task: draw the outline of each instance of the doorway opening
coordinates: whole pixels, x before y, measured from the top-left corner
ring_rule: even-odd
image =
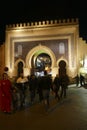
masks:
[[[50,56],[46,53],[40,53],[38,56],[34,55],[33,56],[31,61],[32,69],[32,73],[36,75],[37,76],[43,76],[44,74],[44,70],[46,70],[48,74],[51,73],[51,69],[52,61]]]

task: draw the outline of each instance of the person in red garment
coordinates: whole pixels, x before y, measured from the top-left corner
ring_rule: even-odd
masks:
[[[1,101],[2,96],[1,87],[1,78],[0,81],[0,111],[1,109],[1,105],[2,99]]]
[[[12,85],[10,80],[8,78],[8,74],[7,73],[3,73],[2,78],[0,81],[0,99],[1,97],[0,101],[0,105],[1,109],[0,107],[1,111],[2,111],[6,113],[9,113],[10,115],[11,111],[11,106],[12,98],[11,89]]]

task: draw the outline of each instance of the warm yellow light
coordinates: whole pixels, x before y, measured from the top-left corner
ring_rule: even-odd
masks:
[[[13,73],[12,69],[9,69],[9,70],[8,74],[11,79],[12,77]]]
[[[80,73],[85,74],[87,74],[87,68],[81,67],[80,69]]]
[[[58,75],[58,67],[57,69],[56,67],[52,69],[52,76],[55,77],[56,75],[57,73]]]
[[[28,68],[24,68],[24,75],[25,77],[31,74],[30,73],[30,72]]]
[[[84,62],[84,67],[87,68],[87,59],[85,59]]]
[[[49,66],[45,67],[45,71],[46,70],[50,69],[47,67]]]
[[[83,65],[83,60],[82,61],[81,59],[80,64]]]

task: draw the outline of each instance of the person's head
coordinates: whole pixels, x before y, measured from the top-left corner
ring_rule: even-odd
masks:
[[[3,73],[2,78],[4,79],[8,79],[8,74],[7,73]]]

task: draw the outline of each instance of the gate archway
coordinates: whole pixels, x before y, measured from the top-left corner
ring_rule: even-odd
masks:
[[[36,53],[37,55],[37,56],[42,53],[45,53],[49,55],[52,61],[52,63],[51,67],[55,67],[56,65],[56,58],[54,54],[51,49],[47,47],[42,45],[39,45],[35,47],[30,51],[29,52],[26,57],[26,67],[31,68],[32,67],[31,62],[32,64],[32,58]]]

